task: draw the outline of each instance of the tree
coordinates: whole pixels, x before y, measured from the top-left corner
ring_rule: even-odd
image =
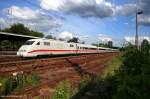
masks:
[[[9,48],[9,50],[13,48],[13,47],[10,41],[8,40],[4,40],[0,42],[0,49],[3,50],[8,50]]]
[[[47,35],[45,38],[49,39],[53,39],[53,36],[51,35]]]
[[[85,44],[84,40],[82,43],[81,41],[81,44]]]
[[[99,47],[108,47],[108,44],[102,43],[98,43],[100,44],[93,43],[92,45]]]
[[[111,48],[113,47],[113,42],[112,41],[108,41],[108,47]]]
[[[74,37],[66,42],[70,43],[69,42],[79,43],[79,38],[75,37]]]
[[[148,54],[150,49],[150,47],[149,43],[145,38],[141,44],[141,51],[146,54]]]
[[[25,25],[19,23],[17,24],[10,25],[12,26],[9,28],[7,28],[2,31],[7,32],[18,34],[20,34],[27,35],[29,31],[29,29],[23,26]]]
[[[64,39],[60,38],[58,39],[61,41],[66,41]]]
[[[93,46],[95,46],[99,47],[99,45],[95,43],[92,43]]]
[[[150,95],[149,93],[149,89],[150,81],[149,76],[150,78],[150,59],[149,55],[145,54],[141,51],[138,50],[133,46],[131,50],[131,46],[128,52],[127,50],[123,56],[123,63],[117,72],[117,76],[116,74],[117,80],[117,89],[116,87],[117,92],[113,95],[114,98],[112,99],[148,99]]]
[[[14,24],[10,26],[12,27],[6,28],[3,30],[1,31],[6,32],[17,34],[28,35],[32,36],[43,37],[44,35],[45,34],[35,31],[31,30],[24,26],[23,24],[17,23],[18,24]]]

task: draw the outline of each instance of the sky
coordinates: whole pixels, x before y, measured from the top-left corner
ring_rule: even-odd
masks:
[[[50,34],[58,38],[69,39],[73,37],[78,37],[81,41],[89,44],[93,43],[113,41],[115,46],[120,46],[124,41],[129,41],[134,43],[135,27],[135,14],[137,10],[143,12],[143,14],[139,15],[138,14],[139,34],[142,37],[139,39],[146,39],[150,41],[150,6],[150,0],[0,0],[0,28],[6,28],[15,23],[21,23],[33,30],[42,32],[46,35]]]

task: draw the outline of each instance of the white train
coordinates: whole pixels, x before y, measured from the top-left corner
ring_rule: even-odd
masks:
[[[90,45],[81,44],[75,43],[68,43],[60,41],[48,39],[32,39],[27,41],[19,48],[19,49],[17,53],[17,56],[26,57],[35,57],[43,55],[56,55],[69,54],[73,54],[90,53],[97,53],[108,52],[112,52],[116,51],[116,50],[108,48],[98,47]]]

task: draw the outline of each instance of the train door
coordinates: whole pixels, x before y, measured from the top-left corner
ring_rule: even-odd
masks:
[[[75,48],[76,51],[76,55],[78,52],[79,48],[78,44],[76,44],[76,50]]]

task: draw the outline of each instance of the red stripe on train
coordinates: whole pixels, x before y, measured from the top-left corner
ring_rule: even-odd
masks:
[[[94,52],[98,50],[34,50],[27,53],[41,52]]]

